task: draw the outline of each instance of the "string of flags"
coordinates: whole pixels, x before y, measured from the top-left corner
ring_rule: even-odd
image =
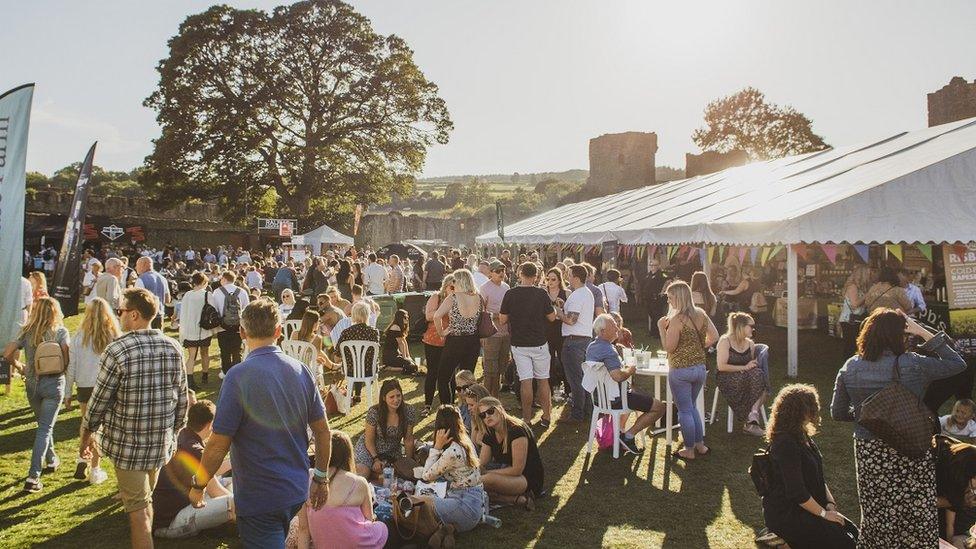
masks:
[[[782,245],[768,246],[708,246],[641,244],[634,245],[620,244],[617,248],[617,257],[624,260],[634,258],[640,260],[654,256],[659,252],[670,261],[683,259],[688,260],[697,256],[703,264],[717,262],[721,264],[737,261],[741,266],[747,263],[764,266],[770,261],[778,258],[785,259],[786,246]],[[840,244],[805,244],[801,243],[792,245],[799,258],[808,261],[815,248],[819,247],[831,264],[836,264]],[[913,245],[927,260],[932,261],[932,244],[920,244],[909,245],[897,244],[884,244],[884,253],[888,256],[894,256],[899,262],[904,261],[904,248]],[[555,245],[564,250],[589,253],[598,251],[603,246],[563,245]],[[869,260],[869,244],[853,244],[852,246],[857,256],[866,264]]]

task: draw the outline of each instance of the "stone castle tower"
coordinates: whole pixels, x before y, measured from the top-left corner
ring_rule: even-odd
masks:
[[[655,183],[655,155],[658,149],[656,133],[626,132],[617,134],[607,134],[591,139],[589,143],[589,176],[582,192],[587,196],[601,196],[653,184]]]
[[[976,81],[969,83],[963,77],[957,76],[951,79],[949,83],[938,91],[927,94],[928,108],[928,123],[929,127],[969,118],[976,117]]]

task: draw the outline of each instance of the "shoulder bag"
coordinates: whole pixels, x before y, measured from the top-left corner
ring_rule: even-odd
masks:
[[[491,313],[487,311],[485,299],[481,298],[481,312],[479,313],[478,330],[478,338],[486,338],[491,337],[497,333],[497,329],[491,317]]]
[[[759,496],[764,497],[768,495],[770,490],[771,480],[773,476],[771,471],[772,467],[771,458],[769,454],[769,446],[758,450],[753,454],[751,464],[748,470],[750,477]]]
[[[420,501],[416,501],[405,495],[401,497],[391,497],[393,510],[393,520],[398,533],[403,540],[412,540],[416,537],[426,540],[439,529],[440,525],[433,509],[433,505]]]
[[[900,370],[898,366],[900,356],[895,359],[891,383],[863,401],[857,419],[858,423],[900,453],[914,460],[922,456],[931,448],[934,433],[935,417],[922,400],[900,383]]]

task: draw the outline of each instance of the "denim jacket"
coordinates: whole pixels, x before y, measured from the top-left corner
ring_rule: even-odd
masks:
[[[856,422],[863,401],[883,388],[892,380],[895,357],[891,352],[887,351],[876,361],[867,361],[856,355],[850,358],[837,374],[831,406],[831,415],[834,420]],[[930,383],[935,380],[950,377],[965,370],[967,365],[960,355],[947,344],[945,334],[941,332],[923,345],[922,350],[936,353],[938,357],[930,357],[908,352],[898,357],[898,365],[900,373],[900,382],[910,391],[921,398]],[[869,440],[876,438],[869,430],[855,422],[854,431],[854,439]]]

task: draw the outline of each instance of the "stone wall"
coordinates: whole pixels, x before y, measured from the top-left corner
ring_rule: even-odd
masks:
[[[951,79],[949,83],[938,91],[927,94],[928,108],[928,123],[929,127],[969,118],[976,117],[976,81],[969,83],[963,77],[957,76]]]
[[[474,247],[475,237],[495,228],[493,214],[490,220],[474,218],[457,219],[426,217],[413,214],[404,215],[398,211],[369,214],[364,215],[360,223],[359,231],[355,238],[357,246],[371,245],[374,249],[391,243],[409,239],[442,240],[453,246],[462,246]]]
[[[732,167],[746,165],[749,160],[748,154],[744,151],[740,150],[735,150],[725,153],[707,151],[700,154],[696,154],[686,153],[685,158],[686,162],[685,177],[691,177],[713,173]]]
[[[589,143],[589,177],[582,190],[585,196],[599,196],[655,184],[655,155],[658,148],[656,133],[626,132],[617,134],[607,134],[591,139]]]

